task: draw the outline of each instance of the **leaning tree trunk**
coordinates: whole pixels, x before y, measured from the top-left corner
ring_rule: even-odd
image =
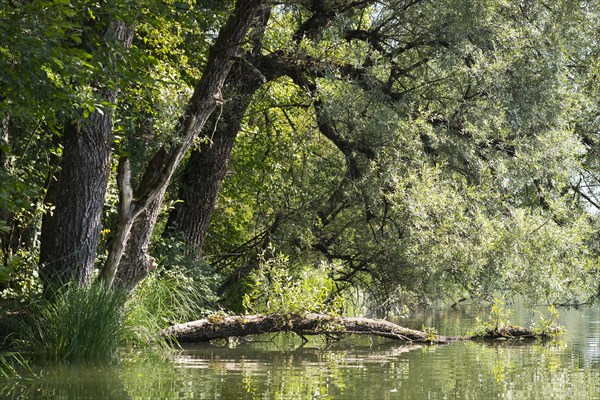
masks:
[[[198,149],[194,150],[187,162],[180,180],[178,202],[170,213],[165,234],[181,234],[191,257],[196,259],[200,257],[202,248],[220,189],[226,173],[232,149],[247,108],[255,92],[261,87],[262,83],[259,77],[246,70],[243,64],[238,64],[238,68],[228,77],[225,96],[228,100],[224,106],[220,122],[218,116],[213,119],[214,139],[203,142]]]
[[[153,231],[154,226],[161,210],[166,187],[165,186],[135,220],[131,220],[131,229],[129,239],[125,244],[124,253],[115,277],[117,286],[131,289],[154,268],[154,259],[149,256],[148,251]],[[167,155],[165,150],[161,148],[150,161],[140,183],[138,191],[149,186],[158,179],[161,165],[165,163]]]
[[[148,272],[151,267],[150,258],[147,254],[147,244],[156,223],[158,212],[154,207],[159,207],[162,202],[166,188],[175,170],[200,133],[213,111],[222,100],[221,90],[256,13],[265,6],[268,0],[237,0],[235,11],[221,31],[215,43],[210,50],[206,67],[187,108],[176,129],[183,134],[181,141],[174,143],[168,149],[161,149],[166,156],[154,157],[153,160],[161,159],[158,167],[151,163],[146,169],[145,176],[154,177],[140,186],[134,193],[127,178],[128,172],[127,162],[123,162],[119,180],[120,201],[118,223],[105,266],[101,273],[101,278],[110,286],[115,283],[126,288],[133,288]]]
[[[277,52],[265,57],[261,52],[262,34],[270,16],[266,13],[255,31],[253,53],[246,62],[239,65],[239,69],[228,78],[226,88],[229,101],[225,104],[222,114],[222,120],[217,128],[212,142],[203,143],[200,149],[193,152],[187,163],[180,182],[178,198],[181,202],[177,203],[170,214],[165,234],[170,235],[176,233],[181,235],[192,258],[198,259],[201,255],[202,249],[219,192],[226,174],[232,148],[247,108],[255,92],[265,83],[286,75],[294,78],[297,74],[296,68],[284,60],[285,56]],[[313,12],[312,16],[299,26],[292,38],[298,43],[306,36],[318,41],[324,28],[329,24],[338,11],[336,7],[344,8],[342,4],[314,2],[309,6]]]
[[[4,176],[8,176],[8,154],[4,147],[9,145],[9,114],[0,115],[0,177]],[[5,258],[8,257],[11,252],[11,243],[10,230],[12,230],[12,223],[13,217],[11,212],[4,205],[0,203],[0,223],[5,223],[8,230],[8,232],[4,232],[0,231],[0,248]]]
[[[113,117],[114,112],[112,109],[92,112],[87,119],[75,124],[66,121],[63,131],[63,150],[59,174],[50,181],[45,203],[53,209],[45,214],[42,222],[40,260],[43,265],[41,272],[44,283],[49,284],[61,283],[73,280],[83,285],[90,283],[102,225],[102,214],[106,190],[111,167],[111,156]],[[105,35],[106,41],[113,41],[125,48],[129,47],[133,39],[134,30],[121,22],[112,21]],[[115,104],[117,99],[118,89],[104,89],[101,93],[104,101]]]

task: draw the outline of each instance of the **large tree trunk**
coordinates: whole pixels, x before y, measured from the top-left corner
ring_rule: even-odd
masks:
[[[156,177],[149,182],[144,182],[135,192],[135,197],[128,200],[121,196],[120,202],[119,221],[106,264],[100,277],[110,285],[116,282],[122,287],[131,288],[146,275],[151,267],[147,253],[148,242],[154,228],[158,214],[157,210],[162,202],[166,188],[175,170],[204,127],[208,119],[218,104],[222,103],[221,90],[257,11],[263,8],[268,0],[238,0],[234,13],[220,32],[217,40],[210,50],[206,68],[196,88],[186,111],[178,124],[177,131],[182,132],[182,140],[171,145],[158,168],[151,164],[146,169],[145,175]],[[131,192],[127,184],[120,185],[120,192]],[[132,229],[135,225],[140,229]]]
[[[74,280],[82,284],[89,283],[92,275],[101,226],[105,192],[111,167],[110,163],[112,122],[111,113],[106,112],[104,116],[97,114],[81,125],[66,124],[63,133],[63,152],[60,172],[50,184],[46,198],[47,205],[52,206],[52,210],[44,215],[42,224],[40,260],[43,264],[42,277],[45,283]]]
[[[102,112],[96,111],[91,113],[88,118],[76,124],[65,122],[62,139],[63,143],[63,152],[58,175],[50,180],[46,201],[47,205],[52,207],[51,211],[45,214],[42,222],[40,260],[43,265],[41,272],[43,281],[47,284],[62,283],[73,280],[81,284],[88,284],[91,280],[102,224],[102,214],[106,189],[111,168],[111,154],[113,119],[114,110],[106,109]],[[119,21],[110,23],[105,35],[106,41],[113,41],[126,48],[130,46],[133,39],[134,30]],[[102,100],[115,104],[117,99],[118,89],[102,89]]]
[[[227,99],[219,115],[213,115],[211,126],[211,140],[203,142],[198,149],[194,149],[185,166],[179,182],[178,202],[170,213],[164,234],[166,236],[176,234],[183,238],[191,258],[199,259],[219,192],[226,174],[231,152],[247,108],[256,92],[268,80],[276,79],[279,75],[265,74],[265,69],[260,65],[263,35],[270,16],[270,10],[266,8],[254,26],[252,35],[253,51],[248,54],[250,61],[238,63],[225,81],[224,96]]]

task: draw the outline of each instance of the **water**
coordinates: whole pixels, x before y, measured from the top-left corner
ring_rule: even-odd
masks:
[[[79,399],[542,399],[600,399],[600,307],[564,312],[560,322],[569,330],[561,339],[549,341],[513,341],[469,342],[435,346],[407,345],[370,337],[347,338],[340,342],[330,343],[318,338],[303,346],[299,340],[288,334],[253,341],[215,345],[200,344],[188,346],[170,361],[154,360],[139,361],[111,367],[79,366],[43,367],[40,381],[8,386],[0,394],[0,398]],[[434,327],[444,334],[462,334],[473,321],[478,310],[463,310],[430,314],[401,322],[405,325],[420,328],[421,324]],[[538,317],[522,311],[510,319],[527,324]]]

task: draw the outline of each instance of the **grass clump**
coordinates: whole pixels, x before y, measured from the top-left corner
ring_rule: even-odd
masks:
[[[162,350],[169,347],[169,342],[159,333],[171,324],[205,317],[215,307],[216,299],[204,270],[176,266],[155,271],[138,284],[133,291],[107,287],[102,281],[86,286],[70,283],[52,290],[25,305],[16,313],[18,322],[11,334],[11,349],[22,354],[27,358],[50,362],[71,362],[80,361],[111,362],[128,355],[128,350]]]
[[[204,317],[213,311],[216,305],[216,297],[208,285],[201,279],[192,275],[181,269],[155,271],[147,277],[138,285],[126,304],[125,324],[127,328],[125,341],[129,347],[166,347],[168,344],[159,332],[174,323],[185,322]]]
[[[20,350],[34,357],[48,361],[111,360],[115,358],[125,332],[124,317],[125,291],[109,289],[102,283],[97,283],[90,286],[81,286],[70,284],[54,291],[48,300],[43,300],[30,307],[22,324],[21,331]]]
[[[0,353],[0,377],[5,382],[20,380],[36,379],[36,375],[25,358],[19,353],[7,352],[5,353]]]

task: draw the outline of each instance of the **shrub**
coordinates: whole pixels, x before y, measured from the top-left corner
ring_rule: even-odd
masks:
[[[340,297],[333,295],[333,281],[327,274],[328,265],[322,264],[313,268],[302,266],[293,271],[287,257],[279,253],[267,259],[261,255],[259,268],[251,274],[248,292],[243,296],[243,306],[247,313],[278,313],[285,314],[294,313],[321,312],[338,313],[342,311],[343,301]]]

